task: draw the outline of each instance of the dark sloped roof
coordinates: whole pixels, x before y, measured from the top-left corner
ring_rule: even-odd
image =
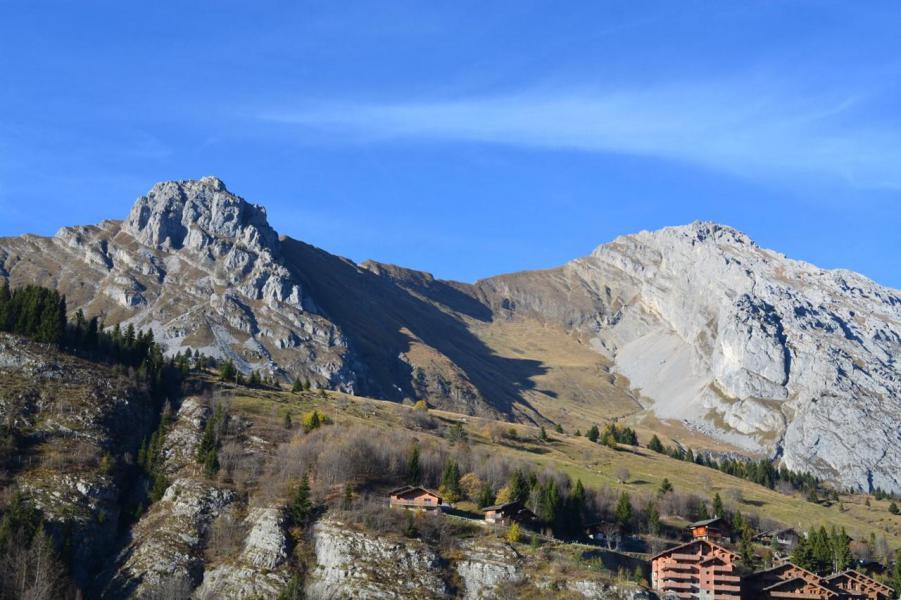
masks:
[[[492,511],[500,511],[507,510],[523,506],[521,501],[512,501],[514,502],[509,502],[486,507],[482,509],[483,512]]]
[[[720,517],[716,517],[709,519],[692,523],[687,526],[689,528],[699,527],[704,526],[708,526],[717,523],[721,523],[719,522],[725,523],[724,519]]]
[[[736,553],[722,546],[705,540],[692,540],[692,541],[664,550],[656,554],[648,559],[652,561],[658,557],[698,544],[705,544],[711,548],[711,550],[718,549],[736,557],[738,556]]]
[[[420,491],[438,497],[440,500],[442,497],[439,493],[420,486],[403,486],[390,491],[388,494],[392,496],[404,494],[415,491]]]

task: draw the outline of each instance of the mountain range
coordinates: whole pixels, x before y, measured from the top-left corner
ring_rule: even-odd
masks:
[[[760,247],[736,229],[706,222],[622,236],[558,268],[501,275],[469,284],[440,280],[427,273],[371,261],[358,264],[274,231],[263,208],[234,195],[217,177],[161,183],[138,199],[125,220],[64,228],[51,237],[28,235],[0,239],[0,276],[15,286],[38,283],[66,294],[69,310],[100,317],[104,324],[150,329],[170,355],[189,349],[234,362],[242,371],[266,371],[284,380],[307,379],[317,386],[393,401],[422,400],[439,409],[541,424],[559,423],[573,429],[610,419],[626,420],[677,439],[700,440],[711,449],[776,458],[793,470],[810,472],[848,488],[901,490],[901,293],[846,270],[825,270]]]

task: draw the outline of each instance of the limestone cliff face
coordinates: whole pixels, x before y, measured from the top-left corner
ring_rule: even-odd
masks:
[[[646,600],[653,597],[648,591],[637,586],[619,587],[602,578],[587,576],[583,573],[550,574],[546,558],[522,555],[506,544],[490,538],[466,540],[448,558],[419,540],[391,539],[354,529],[334,519],[327,519],[314,525],[313,534],[316,564],[308,574],[305,591],[309,600],[323,600],[361,598],[460,598],[471,600],[517,597],[526,592],[531,597],[554,597],[566,593],[565,597],[592,600]]]
[[[241,370],[268,370],[285,378],[306,377],[318,384],[353,391],[357,380],[345,335],[320,310],[285,266],[277,234],[267,222],[265,210],[229,192],[221,180],[207,176],[199,180],[162,182],[136,201],[126,222],[108,221],[98,226],[63,227],[52,239],[28,236],[0,240],[0,264],[13,285],[35,283],[58,289],[68,296],[70,312],[80,307],[89,316],[99,316],[108,324],[132,324],[141,329],[150,328],[169,354],[188,349],[235,361]]]
[[[716,224],[700,223],[622,237],[597,248],[592,254],[553,271],[505,276],[478,283],[481,293],[500,315],[558,321],[586,336],[598,351],[610,356],[659,416],[686,420],[699,429],[748,448],[782,454],[783,462],[792,469],[813,472],[851,487],[901,490],[901,376],[897,360],[901,353],[901,294],[848,271],[826,271],[760,247],[742,233]]]

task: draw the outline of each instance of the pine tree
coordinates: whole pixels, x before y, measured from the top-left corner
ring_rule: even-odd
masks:
[[[293,523],[298,526],[304,526],[312,514],[312,504],[309,477],[306,473],[301,480],[293,495],[289,508],[289,512]]]
[[[460,484],[460,478],[459,465],[454,461],[449,459],[446,464],[439,489],[442,494],[451,502],[455,502],[462,497],[462,490]]]
[[[756,557],[753,550],[753,545],[752,541],[753,533],[752,529],[747,525],[744,526],[741,532],[741,537],[739,545],[739,551],[742,561],[747,568],[753,570],[756,565]]]
[[[833,557],[833,563],[832,568],[833,572],[840,572],[844,571],[850,567],[853,561],[853,557],[850,548],[851,537],[847,535],[846,531],[843,527],[839,533],[833,525],[831,532],[831,542]]]
[[[234,364],[231,360],[226,360],[221,366],[219,376],[221,381],[232,381],[236,379],[237,375],[237,370]]]
[[[710,519],[710,516],[707,507],[706,503],[701,500],[698,504],[697,516],[697,520],[702,521]]]
[[[284,418],[284,425],[285,429],[292,429],[293,425],[293,421],[290,412],[286,412]]]
[[[295,378],[291,391],[296,394],[301,392],[302,390],[303,392],[303,385],[300,380],[299,378]]]
[[[714,497],[712,507],[714,516],[720,518],[725,517],[725,509],[720,494],[717,492]]]
[[[673,491],[673,487],[668,478],[664,478],[661,483],[658,489],[658,496],[661,497],[670,492]]]
[[[529,496],[531,486],[529,484],[521,470],[517,469],[512,474],[508,484],[510,491],[510,501],[513,502],[517,501],[524,502]]]
[[[563,434],[564,432],[562,425],[558,423],[555,427],[555,432],[559,434]]]
[[[620,497],[615,510],[615,521],[625,530],[629,530],[633,517],[633,510],[629,495],[624,490]]]
[[[536,514],[542,521],[548,524],[555,525],[557,522],[562,502],[559,490],[554,480],[550,479],[544,484],[538,486],[538,494],[536,506]]]
[[[409,485],[419,485],[421,478],[420,453],[418,445],[413,445],[407,462],[406,471],[406,480]]]
[[[600,435],[599,429],[598,429],[597,425],[592,425],[592,426],[586,435],[587,439],[595,444],[597,442]]]
[[[658,453],[664,453],[664,448],[658,436],[655,433],[648,444],[648,449]]]
[[[548,436],[544,426],[543,425],[540,427],[539,434],[539,439],[542,441],[548,441]]]
[[[894,515],[898,515],[901,511],[895,501],[892,501],[889,506],[888,509],[889,512]]]
[[[484,508],[493,504],[495,500],[495,497],[490,486],[486,485],[481,488],[477,503],[480,508]]]

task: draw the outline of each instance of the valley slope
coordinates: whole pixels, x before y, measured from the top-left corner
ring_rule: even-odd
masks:
[[[896,358],[901,354],[901,294],[848,271],[826,271],[761,248],[740,232],[708,222],[621,237],[560,268],[498,276],[471,285],[437,280],[429,274],[374,262],[358,264],[291,238],[279,237],[266,220],[265,210],[234,195],[217,178],[160,183],[136,202],[127,220],[63,229],[51,238],[28,236],[0,239],[0,276],[15,286],[36,283],[65,292],[71,309],[102,317],[104,323],[150,328],[171,354],[188,348],[235,361],[241,369],[270,371],[284,379],[309,378],[316,385],[383,399],[425,399],[435,407],[463,413],[541,423],[559,422],[574,429],[612,418],[627,419],[642,431],[656,430],[700,448],[779,456],[792,469],[809,471],[852,488],[901,490],[901,379]]]

